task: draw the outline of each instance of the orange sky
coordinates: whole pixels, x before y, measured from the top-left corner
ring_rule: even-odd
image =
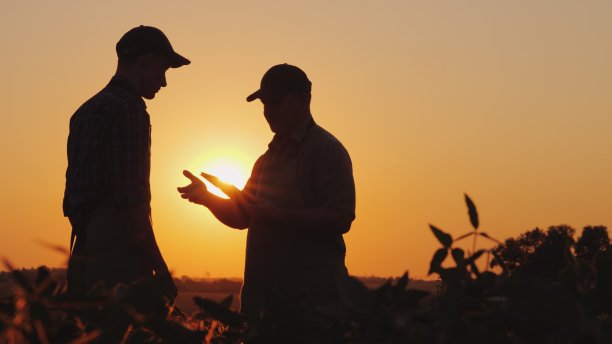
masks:
[[[36,244],[37,239],[68,246],[70,229],[61,212],[69,118],[81,103],[101,89],[112,76],[116,62],[114,44],[125,31],[140,24],[158,26],[168,35],[176,50],[193,61],[191,65],[167,72],[168,87],[147,103],[153,126],[152,167],[153,217],[158,242],[170,267],[179,275],[206,276],[238,276],[242,274],[246,233],[225,228],[207,211],[179,198],[176,187],[185,183],[180,171],[186,167],[195,171],[232,164],[247,173],[272,136],[262,116],[262,104],[245,102],[245,97],[257,88],[262,74],[273,64],[287,62],[304,68],[313,83],[312,111],[318,123],[338,136],[352,155],[357,192],[357,219],[347,236],[347,264],[351,274],[392,276],[409,270],[412,276],[424,277],[431,257],[438,244],[426,225],[430,222],[456,236],[470,229],[462,193],[471,195],[480,211],[482,228],[500,240],[539,226],[567,223],[579,229],[588,224],[612,224],[612,62],[612,2],[602,1],[300,1],[139,1],[72,2],[58,1],[3,1],[0,5],[0,149],[2,157],[0,207],[0,256],[7,256],[16,266],[62,265],[63,257]]]

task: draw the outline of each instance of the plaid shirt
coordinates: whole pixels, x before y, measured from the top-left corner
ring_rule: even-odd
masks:
[[[149,177],[150,173],[150,156],[151,134],[150,117],[146,110],[146,104],[127,81],[115,76],[104,89],[83,104],[70,119],[70,130],[67,147],[68,157],[68,165],[66,173],[66,185],[63,206],[65,216],[73,216],[79,208],[98,202],[105,198],[112,198],[119,207],[127,207],[150,202],[151,197]]]

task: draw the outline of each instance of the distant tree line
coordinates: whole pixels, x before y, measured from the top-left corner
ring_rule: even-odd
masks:
[[[209,292],[235,294],[239,294],[242,284],[242,279],[238,278],[201,278],[184,276],[174,278],[178,290],[186,292]],[[65,283],[66,268],[49,268],[45,266],[41,266],[37,268],[23,268],[15,270],[29,282],[34,283],[41,270],[49,271],[51,277],[60,284]],[[356,278],[369,288],[378,288],[389,280],[389,277],[371,276],[357,276]],[[433,290],[437,287],[437,282],[424,280],[415,280],[411,282],[414,286],[427,290]],[[14,282],[14,273],[6,271],[0,271],[0,282],[10,283]]]
[[[503,270],[503,275],[512,275],[526,279],[536,279],[552,281],[561,278],[565,275],[573,274],[588,267],[594,267],[597,258],[610,250],[610,240],[606,226],[585,226],[579,239],[574,239],[576,230],[568,225],[550,226],[546,231],[536,228],[522,234],[518,237],[505,240],[505,242],[492,250],[494,258],[491,262],[491,267],[500,266]],[[584,273],[596,273],[592,271],[580,271]]]

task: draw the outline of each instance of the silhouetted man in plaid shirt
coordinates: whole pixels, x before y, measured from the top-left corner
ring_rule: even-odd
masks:
[[[66,173],[66,186],[63,204],[64,214],[72,223],[71,254],[68,269],[68,292],[76,296],[85,295],[98,281],[104,281],[107,287],[120,283],[128,284],[153,275],[162,276],[166,296],[172,301],[176,295],[176,288],[155,240],[150,217],[150,159],[151,131],[150,118],[142,98],[153,99],[158,91],[166,86],[165,71],[189,64],[189,60],[175,52],[166,36],[156,27],[139,26],[127,32],[117,43],[118,66],[116,73],[106,87],[82,105],[71,118],[68,142],[68,167]]]

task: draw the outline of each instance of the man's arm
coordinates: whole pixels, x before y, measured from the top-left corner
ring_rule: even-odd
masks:
[[[340,234],[347,233],[354,216],[348,212],[332,208],[324,207],[288,210],[279,208],[265,202],[250,203],[239,196],[232,199],[224,199],[209,192],[200,180],[188,171],[184,171],[184,175],[192,181],[190,185],[178,188],[182,198],[187,199],[191,202],[202,205],[207,207],[219,221],[232,228],[243,229],[247,228],[251,220],[257,222],[281,224],[299,230],[299,228],[308,228],[313,234],[334,232]]]
[[[125,239],[134,244],[134,249],[138,252],[138,256],[146,266],[159,275],[164,276],[168,279],[168,289],[174,289],[167,266],[161,254],[154,235],[150,217],[150,191],[149,182],[150,160],[150,122],[146,112],[124,106],[117,106],[108,110],[112,118],[108,149],[109,172],[112,188],[112,193],[120,214],[128,224]]]
[[[159,273],[168,269],[164,261],[156,241],[154,234],[150,217],[150,209],[148,205],[144,204],[119,209],[119,213],[129,225],[130,232],[126,233],[126,239],[135,244],[135,249],[139,251],[139,255],[151,269]]]
[[[231,199],[224,199],[213,194],[208,191],[204,183],[190,172],[185,170],[183,173],[191,182],[189,185],[177,188],[183,199],[186,199],[193,203],[202,205],[208,208],[219,221],[230,227],[238,229],[244,229],[248,227],[250,219],[247,212],[245,210],[247,201],[240,195]]]
[[[126,239],[133,243],[138,256],[146,266],[150,267],[151,271],[155,271],[155,273],[163,284],[162,288],[164,293],[171,301],[175,299],[178,291],[158,246],[155,238],[150,217],[150,207],[144,203],[136,206],[119,209],[119,213],[124,217],[126,222],[130,224]]]
[[[122,208],[132,207],[143,204],[148,205],[151,200],[149,179],[150,171],[150,121],[147,113],[140,109],[121,104],[113,106],[109,105],[108,113],[111,123],[107,149],[109,175],[111,186],[111,190],[115,203]]]

